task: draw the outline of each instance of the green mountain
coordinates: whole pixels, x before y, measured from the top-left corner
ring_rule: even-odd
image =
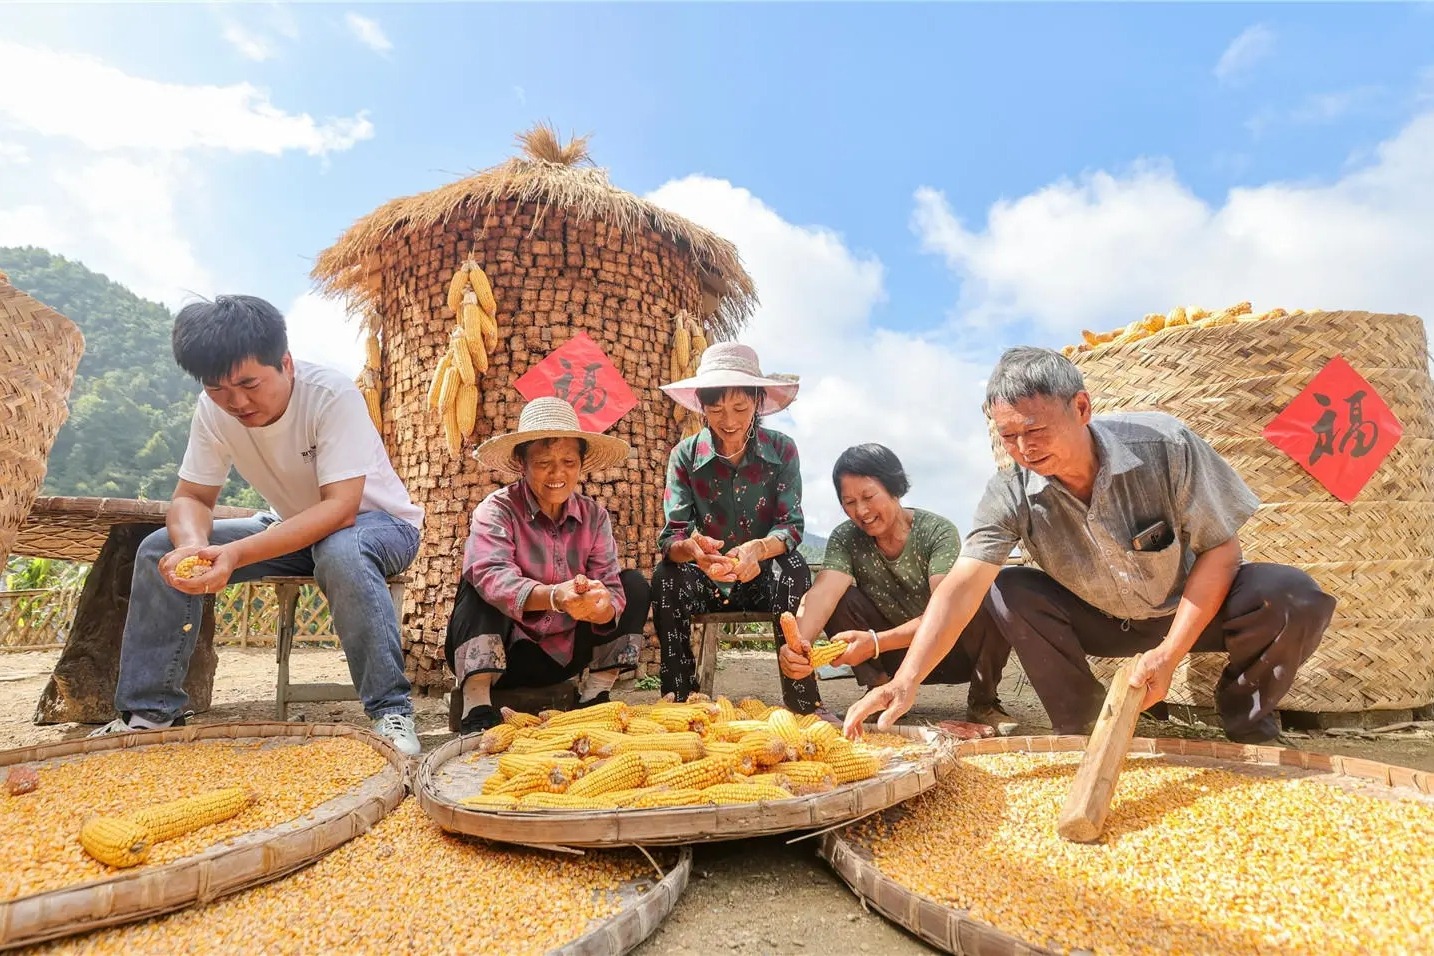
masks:
[[[70,396],[70,414],[51,451],[42,494],[57,495],[167,499],[173,491],[185,446],[198,385],[174,364],[170,343],[173,316],[164,305],[140,298],[121,285],[70,260],[35,247],[0,247],[0,270],[7,273],[12,284],[75,321],[85,336],[85,349]],[[234,475],[220,498],[224,503],[262,507],[261,498]]]
[[[799,553],[806,559],[809,564],[820,564],[823,560],[827,542],[827,538],[810,532],[804,532],[802,541],[798,546]]]

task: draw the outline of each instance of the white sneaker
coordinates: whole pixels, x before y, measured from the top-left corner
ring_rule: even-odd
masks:
[[[155,729],[167,729],[172,726],[183,726],[184,720],[178,719],[168,724],[149,724],[131,725],[123,717],[119,717],[109,723],[87,735],[89,737],[101,737],[118,734],[135,733]]]
[[[410,715],[390,714],[374,721],[372,730],[380,736],[390,740],[401,753],[409,757],[417,757],[421,751],[421,745],[416,735],[414,720]]]

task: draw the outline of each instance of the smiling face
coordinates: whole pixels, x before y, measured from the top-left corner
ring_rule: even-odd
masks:
[[[903,509],[899,499],[891,494],[880,481],[872,477],[847,474],[840,477],[840,501],[846,515],[863,532],[874,538],[878,538],[898,527]]]
[[[721,447],[731,449],[742,444],[753,422],[758,405],[748,390],[734,388],[726,390],[716,402],[703,405],[703,412],[713,435]]]
[[[1075,478],[1092,473],[1096,465],[1094,446],[1087,429],[1091,416],[1090,395],[1082,391],[1069,400],[1043,395],[1021,399],[1013,404],[998,402],[991,407],[991,415],[1006,451],[1018,465],[1046,478]]]
[[[545,511],[555,514],[576,490],[582,467],[582,450],[578,440],[571,438],[557,438],[533,442],[523,449],[523,477]]]
[[[291,397],[294,371],[291,355],[284,353],[279,369],[251,357],[237,364],[228,375],[215,382],[205,384],[205,391],[220,408],[248,427],[262,427],[276,422],[284,413]]]

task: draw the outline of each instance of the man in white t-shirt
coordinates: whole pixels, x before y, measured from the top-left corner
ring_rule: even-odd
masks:
[[[120,716],[93,735],[166,727],[180,721],[188,699],[182,687],[199,630],[204,598],[228,585],[271,575],[312,575],[326,596],[354,683],[375,730],[410,757],[419,754],[399,632],[385,578],[403,571],[417,554],[423,515],[395,473],[358,389],[341,372],[291,358],[283,315],[264,299],[238,295],[187,305],[178,313],[171,340],[178,365],[203,384],[165,528],[146,537],[138,552],[123,640],[115,704]],[[244,519],[213,519],[213,509],[232,466],[275,511]],[[212,565],[196,577],[176,577],[178,563],[192,555]]]

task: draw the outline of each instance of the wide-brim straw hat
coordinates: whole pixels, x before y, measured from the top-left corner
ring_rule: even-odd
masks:
[[[532,399],[523,407],[517,429],[513,432],[495,436],[482,443],[473,453],[474,458],[487,467],[514,475],[522,474],[522,464],[513,457],[517,446],[526,442],[559,438],[572,438],[587,442],[587,451],[582,460],[582,472],[601,471],[625,462],[631,449],[626,441],[614,436],[583,430],[573,406],[562,398],[550,396]]]
[[[737,343],[714,343],[703,352],[696,374],[692,377],[661,386],[661,390],[681,405],[700,414],[703,409],[697,397],[698,389],[717,388],[760,388],[764,390],[764,399],[758,412],[764,415],[781,411],[795,400],[799,387],[798,377],[794,375],[765,375],[761,370],[757,354],[751,347]]]

